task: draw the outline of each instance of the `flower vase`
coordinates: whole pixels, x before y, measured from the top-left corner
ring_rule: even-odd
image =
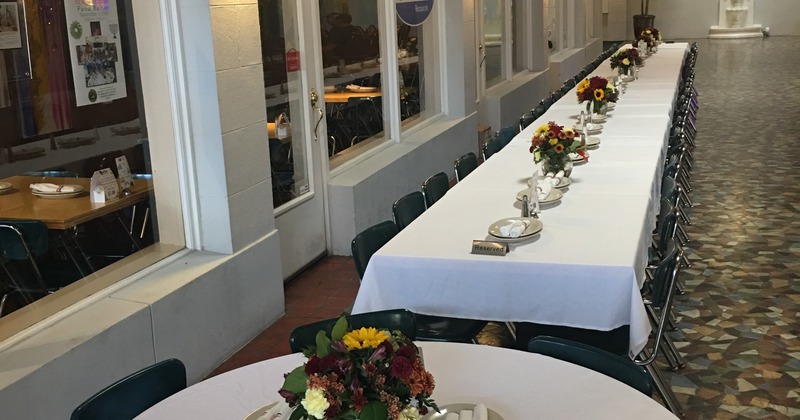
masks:
[[[565,154],[562,158],[548,158],[542,161],[542,174],[545,175],[549,173],[555,174],[562,170],[565,172],[566,177],[568,163],[571,171],[571,160],[568,155]]]

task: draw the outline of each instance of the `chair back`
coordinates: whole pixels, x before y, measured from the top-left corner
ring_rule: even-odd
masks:
[[[71,420],[101,420],[110,419],[125,420],[132,419],[154,405],[172,395],[186,388],[186,370],[182,362],[177,359],[168,359],[143,369],[120,380],[102,390],[84,402],[74,410],[71,416]]]
[[[496,138],[484,144],[482,150],[482,154],[484,161],[488,160],[492,155],[500,151],[502,147],[500,139]]]
[[[645,368],[638,366],[630,359],[581,343],[559,338],[547,336],[539,336],[532,339],[528,345],[528,351],[548,356],[593,370],[626,384],[648,396],[652,395],[653,387],[651,379]]]
[[[354,262],[360,279],[363,278],[370,257],[398,233],[398,229],[394,222],[390,221],[385,221],[370,227],[358,234],[353,240],[351,244],[351,248]]]
[[[23,176],[48,177],[79,178],[77,173],[71,171],[61,170],[45,170],[43,171],[31,171],[23,172]]]
[[[419,191],[415,191],[402,197],[394,202],[392,208],[395,223],[398,229],[398,231],[403,229],[407,226],[423,213],[426,209],[425,199],[423,193]]]
[[[533,111],[529,111],[521,116],[519,120],[519,127],[520,131],[525,129],[526,128],[531,124],[538,118],[534,112]]]
[[[477,158],[475,154],[471,152],[469,152],[456,160],[454,164],[457,181],[459,182],[464,179],[467,175],[477,168]]]
[[[658,218],[658,252],[661,254],[665,253],[670,242],[675,236],[677,229],[677,214],[673,205],[667,198],[662,198]]]
[[[518,132],[517,128],[511,125],[505,127],[498,131],[497,135],[494,140],[494,141],[498,143],[498,149],[495,151],[498,151],[505,147],[516,135]]]
[[[652,304],[656,307],[663,307],[667,300],[670,285],[674,285],[674,281],[673,277],[677,277],[678,262],[679,258],[679,248],[674,239],[670,238],[667,243],[666,250],[657,266],[653,277],[651,297]]]
[[[388,310],[351,315],[346,316],[349,325],[351,329],[358,329],[364,327],[373,327],[379,329],[385,329],[390,331],[399,330],[407,337],[412,340],[416,340],[416,324],[415,315],[410,311],[403,309]],[[330,319],[300,326],[294,329],[290,335],[290,348],[293,353],[300,352],[309,347],[316,344],[316,337],[319,331],[325,331],[329,336],[333,327],[339,318]]]
[[[40,221],[26,220],[0,220],[0,256],[12,260],[30,260],[37,256],[43,255],[48,250],[48,230],[45,224]]]
[[[446,194],[449,188],[449,178],[443,171],[430,177],[423,182],[422,187],[422,191],[424,195],[427,208],[429,208],[437,201]]]

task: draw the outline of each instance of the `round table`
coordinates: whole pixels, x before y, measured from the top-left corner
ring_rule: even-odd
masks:
[[[482,403],[502,416],[505,420],[575,418],[610,419],[676,419],[674,415],[653,400],[620,382],[585,368],[545,356],[520,351],[488,346],[467,344],[422,342],[417,344],[422,348],[426,368],[433,374],[436,382],[433,398],[440,406],[455,403]],[[198,383],[156,405],[140,415],[137,419],[243,419],[252,412],[280,398],[277,392],[283,382],[283,375],[303,363],[305,359],[301,354],[293,354],[260,362],[234,370]]]

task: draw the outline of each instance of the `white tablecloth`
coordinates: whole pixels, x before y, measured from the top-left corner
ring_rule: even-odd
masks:
[[[546,419],[676,419],[673,415],[653,400],[622,383],[590,370],[545,356],[513,350],[478,345],[443,343],[418,343],[422,347],[426,366],[434,376],[437,385],[432,396],[439,405],[458,403],[482,403],[502,416],[505,420]],[[300,353],[256,363],[203,381],[163,401],[142,414],[137,419],[178,419],[231,420],[242,419],[252,412],[280,398],[277,392],[283,382],[283,375],[305,362]]]
[[[650,329],[640,293],[650,236],[655,224],[672,104],[677,91],[680,69],[686,46],[681,49],[663,49],[650,59],[603,126],[600,149],[590,151],[589,163],[574,167],[572,183],[560,203],[544,208],[540,216],[545,228],[537,238],[510,245],[511,252],[503,257],[470,254],[472,239],[489,239],[487,227],[499,219],[521,215],[516,193],[524,188],[535,167],[528,149],[532,134],[538,126],[552,120],[566,126],[583,107],[576,102],[574,89],[502,149],[456,186],[371,258],[352,311],[358,313],[402,307],[421,314],[501,321],[523,321],[608,331],[628,324],[630,328],[629,349],[635,354],[645,346]],[[612,74],[606,61],[594,73]]]

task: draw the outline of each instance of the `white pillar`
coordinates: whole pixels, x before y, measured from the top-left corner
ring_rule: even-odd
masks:
[[[753,23],[753,0],[720,0],[719,13],[719,25],[711,27],[709,31],[709,38],[742,38],[763,37],[761,25]]]

